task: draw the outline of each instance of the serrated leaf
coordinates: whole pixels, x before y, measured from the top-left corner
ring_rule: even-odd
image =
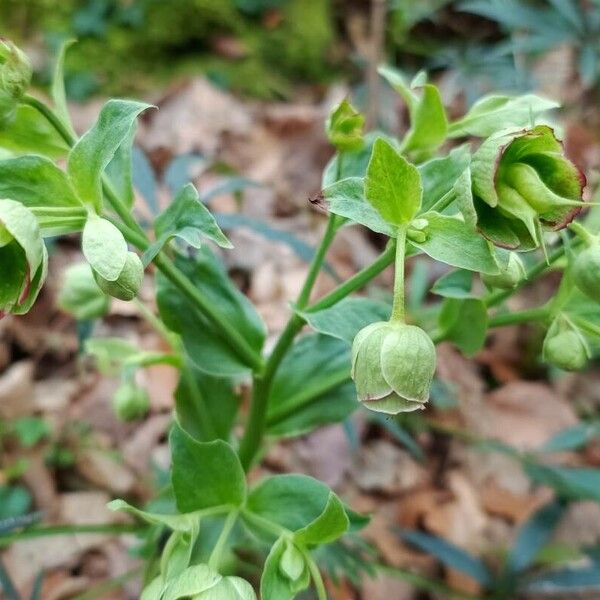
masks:
[[[410,164],[395,148],[383,139],[377,139],[374,146],[365,181],[365,196],[387,222],[393,225],[402,225],[410,222],[421,207],[422,190],[419,172],[414,165]]]
[[[238,457],[230,445],[221,440],[203,443],[195,441],[177,425],[173,428],[170,438],[170,443],[173,463],[172,474],[172,482],[178,510],[183,513],[196,511],[215,506],[225,505],[240,506],[246,498],[246,481],[244,472]]]
[[[144,264],[148,264],[171,238],[178,237],[194,248],[200,248],[206,238],[225,248],[233,248],[232,244],[223,233],[210,212],[199,200],[198,193],[193,185],[189,184],[181,189],[169,207],[156,218],[154,225],[157,240],[144,255]]]
[[[437,260],[458,268],[484,273],[497,274],[499,270],[494,254],[488,241],[474,232],[464,221],[457,217],[443,215],[433,212],[422,214],[423,219],[427,220],[428,224],[425,230],[427,238],[423,243],[411,240],[412,244],[433,258]]]
[[[102,207],[102,191],[101,178],[104,171],[123,142],[130,138],[132,126],[140,113],[151,106],[144,103],[122,100],[109,100],[104,106],[95,125],[84,134],[70,152],[68,161],[67,170],[75,190],[82,201],[93,206],[98,210]]]
[[[126,241],[119,229],[109,221],[91,213],[84,227],[82,238],[82,252],[90,265],[100,276],[109,281],[116,281],[123,270],[127,257],[128,250]]]

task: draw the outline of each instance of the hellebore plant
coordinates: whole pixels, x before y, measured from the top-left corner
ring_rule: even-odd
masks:
[[[150,106],[127,100],[108,100],[93,127],[78,139],[69,120],[62,80],[63,49],[57,62],[51,106],[26,93],[32,69],[23,54],[9,42],[0,43],[0,142],[12,156],[0,161],[0,313],[27,313],[43,284],[47,268],[46,237],[80,233],[84,263],[69,267],[57,302],[81,321],[103,317],[113,298],[135,301],[141,314],[164,336],[167,352],[143,352],[122,339],[91,337],[85,346],[103,372],[123,378],[113,403],[117,415],[124,420],[141,418],[148,409],[148,395],[136,382],[136,371],[160,362],[177,369],[180,379],[175,396],[175,418],[170,437],[172,468],[170,482],[155,510],[142,511],[118,499],[109,505],[148,524],[143,600],[209,599],[251,600],[259,586],[262,600],[290,600],[312,584],[320,600],[328,597],[316,556],[330,551],[342,536],[359,530],[368,519],[355,513],[325,484],[304,475],[275,475],[249,484],[246,475],[273,440],[307,433],[319,426],[346,420],[361,404],[371,410],[392,414],[425,409],[436,367],[435,344],[445,339],[470,356],[482,349],[489,329],[533,320],[549,327],[542,354],[547,362],[564,369],[582,369],[599,344],[600,324],[586,307],[599,300],[600,277],[598,241],[580,221],[571,225],[577,236],[545,234],[565,227],[582,207],[583,176],[567,158],[552,129],[539,121],[554,104],[537,96],[484,98],[459,120],[449,121],[438,90],[421,73],[410,83],[388,66],[380,72],[406,101],[412,123],[401,142],[378,131],[364,133],[364,117],[346,100],[332,110],[325,129],[336,153],[324,171],[322,191],[311,200],[329,212],[326,228],[288,322],[268,356],[263,350],[267,330],[255,309],[229,278],[213,247],[224,253],[232,245],[194,187],[185,185],[147,231],[134,216],[131,153],[137,117]],[[313,287],[337,231],[357,223],[390,238],[385,251],[372,263],[320,299],[311,300]],[[438,302],[405,304],[405,265],[414,255],[426,255],[446,265],[446,273],[430,287]],[[552,267],[564,273],[556,296],[543,306],[508,313],[504,301]],[[396,269],[392,304],[353,295],[393,263]],[[137,300],[145,267],[154,278],[159,316]],[[262,574],[256,587],[232,573],[249,573],[236,549],[245,547],[261,565]],[[252,389],[248,412],[240,410],[240,388]],[[470,140],[459,146],[450,142],[458,137]]]

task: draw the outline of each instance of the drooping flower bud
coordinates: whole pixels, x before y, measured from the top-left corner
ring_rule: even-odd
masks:
[[[540,233],[541,229],[558,230],[566,226],[581,209],[583,188],[586,182],[584,176],[578,168],[564,156],[562,145],[548,126],[540,125],[530,130],[496,135],[486,139],[474,155],[471,167],[473,200],[477,214],[478,227],[483,235],[499,246],[513,249],[530,250],[541,245]]]
[[[482,279],[485,285],[490,288],[497,288],[509,290],[515,288],[525,277],[526,273],[523,263],[518,254],[514,252],[510,252],[505,262],[500,265],[500,272],[494,275],[486,274],[482,274]]]
[[[326,131],[329,141],[341,152],[352,152],[360,150],[363,144],[363,138],[364,116],[355,109],[347,100],[344,100],[332,110],[326,122]]]
[[[306,574],[307,570],[306,562],[302,554],[290,539],[285,542],[285,548],[281,556],[279,563],[279,569],[282,575],[288,579],[293,583],[297,582]]]
[[[99,287],[95,280],[91,267],[86,263],[80,263],[70,266],[64,273],[62,286],[58,295],[57,302],[59,307],[66,312],[72,314],[77,320],[89,320],[101,318],[110,311],[110,299]]]
[[[16,46],[8,40],[0,38],[0,130],[11,123],[15,116],[17,105],[27,90],[31,83],[32,71],[31,65],[26,55]]]
[[[125,382],[117,390],[113,398],[113,407],[118,418],[126,422],[142,418],[148,412],[150,405],[150,400],[147,392],[133,382]]]
[[[586,365],[591,355],[587,342],[581,332],[569,321],[564,318],[559,316],[552,323],[545,337],[543,347],[543,357],[544,361],[561,369],[568,371],[577,371],[583,369]]]
[[[573,269],[573,277],[576,285],[583,293],[596,302],[600,303],[600,243],[596,242],[590,245],[579,253],[574,262]]]
[[[137,295],[143,282],[144,270],[143,264],[137,254],[133,252],[128,252],[125,264],[117,280],[113,281],[107,280],[94,271],[95,279],[100,289],[110,296],[127,301],[133,300]]]
[[[24,314],[31,308],[44,282],[47,272],[47,252],[39,228],[38,223],[33,213],[21,204],[13,200],[1,199],[0,204],[0,318],[7,313]]]
[[[436,356],[435,347],[429,336],[418,327],[398,322],[378,322],[365,327],[355,337],[352,350],[352,377],[356,385],[359,400],[368,408],[375,411],[394,414],[422,409],[429,398],[429,390],[436,366]]]

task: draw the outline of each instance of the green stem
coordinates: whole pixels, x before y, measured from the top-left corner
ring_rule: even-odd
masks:
[[[303,551],[303,554],[308,565],[309,570],[311,574],[316,591],[318,600],[327,600],[327,594],[326,590],[320,571],[318,567],[311,556],[308,551]]]
[[[222,554],[228,539],[240,513],[237,510],[230,513],[225,520],[222,530],[210,556],[208,566],[217,571],[219,570]]]
[[[138,298],[134,298],[133,302],[136,306],[141,315],[147,322],[163,339],[171,348],[177,348],[176,336],[171,331],[167,329],[163,322]]]
[[[71,147],[76,143],[76,139],[68,128],[63,122],[61,118],[49,107],[45,103],[30,95],[25,95],[21,100],[22,104],[28,105],[38,111],[52,126],[69,147]]]
[[[549,315],[549,308],[546,306],[543,306],[515,312],[509,312],[493,316],[489,320],[487,325],[491,328],[508,326],[531,321],[538,321],[547,319]]]
[[[578,238],[582,240],[588,247],[597,242],[598,238],[589,231],[580,223],[576,221],[574,221],[568,225],[570,229],[577,234]]]
[[[127,582],[143,573],[143,567],[139,567],[106,581],[104,581],[81,594],[73,598],[73,600],[95,600],[99,598],[105,597],[107,593],[117,589],[123,586]]]
[[[0,535],[0,548],[7,546],[14,542],[21,540],[42,537],[60,535],[87,534],[122,534],[135,533],[145,531],[148,527],[137,525],[111,524],[92,524],[88,525],[69,525],[47,526],[34,527],[18,532],[2,535]]]
[[[451,189],[445,194],[425,212],[432,212],[434,211],[442,213],[456,198],[456,195],[453,189]]]
[[[405,287],[404,282],[405,260],[406,236],[407,226],[401,226],[398,230],[396,244],[395,270],[394,293],[391,321],[400,322],[405,322]]]

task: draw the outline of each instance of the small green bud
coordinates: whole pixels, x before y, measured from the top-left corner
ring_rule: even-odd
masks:
[[[32,67],[26,55],[16,46],[8,40],[0,38],[0,128],[6,127],[14,120],[18,104],[30,86],[32,74]]]
[[[436,366],[436,353],[434,344],[430,338],[421,328],[398,322],[377,322],[366,327],[359,332],[354,340],[352,351],[352,377],[356,385],[359,400],[368,408],[375,411],[394,414],[422,409],[429,398],[429,390]]]
[[[150,407],[150,400],[146,391],[132,382],[125,382],[117,390],[113,398],[113,407],[118,418],[123,421],[127,422],[139,419],[145,416]]]
[[[580,331],[569,321],[561,317],[557,317],[551,325],[544,340],[543,349],[543,357],[544,361],[561,369],[568,371],[578,371],[583,369],[586,365],[591,355],[587,342]]]
[[[129,251],[127,257],[124,267],[116,281],[109,281],[94,271],[95,279],[100,289],[110,296],[123,300],[128,301],[132,300],[136,297],[143,282],[144,270],[143,264],[137,254]]]
[[[331,111],[326,123],[326,131],[329,141],[341,152],[351,152],[360,150],[363,144],[363,138],[364,116],[355,109],[347,100],[344,100]]]
[[[210,587],[204,591],[191,597],[191,600],[256,600],[256,595],[250,583],[240,577],[232,576],[227,576],[221,578],[215,585]]]
[[[110,311],[110,298],[97,286],[91,267],[86,263],[80,263],[70,266],[64,273],[62,286],[59,292],[57,300],[58,306],[66,312],[72,314],[77,320],[89,320],[101,318]]]
[[[507,261],[500,266],[500,272],[494,275],[486,274],[482,274],[482,279],[485,285],[490,288],[497,288],[509,290],[515,288],[525,277],[526,273],[523,263],[518,254],[514,252],[510,252]]]
[[[306,566],[305,560],[302,554],[294,544],[289,539],[286,543],[285,549],[281,557],[279,564],[279,568],[282,574],[291,581],[295,582],[299,580],[305,572]]]
[[[583,293],[596,302],[600,303],[600,243],[594,243],[581,251],[574,261],[573,270],[573,277],[576,285]]]

